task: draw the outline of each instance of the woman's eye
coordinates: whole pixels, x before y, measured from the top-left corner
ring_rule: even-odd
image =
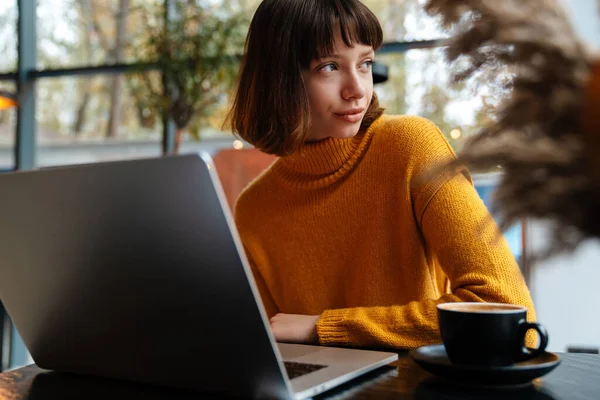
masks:
[[[371,60],[369,60],[364,62],[363,61],[362,66],[366,68],[371,69],[372,65],[373,65],[373,61]]]
[[[323,71],[328,72],[334,71],[336,68],[337,67],[333,64],[328,64],[321,67],[322,72]]]

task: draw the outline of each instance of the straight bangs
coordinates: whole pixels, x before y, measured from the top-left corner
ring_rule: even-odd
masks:
[[[359,44],[370,46],[375,50],[379,49],[383,40],[382,28],[376,16],[363,4],[359,1],[335,0],[316,0],[306,2],[306,7],[312,11],[303,15],[309,18],[304,21],[300,21],[304,27],[300,45],[300,61],[303,68],[308,68],[311,61],[321,59],[332,55],[334,51],[334,44],[337,30],[341,30],[341,37],[345,44],[350,47]]]

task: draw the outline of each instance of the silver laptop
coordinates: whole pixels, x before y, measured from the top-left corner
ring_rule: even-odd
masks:
[[[34,360],[41,368],[256,398],[303,398],[315,395],[397,359],[396,353],[276,343],[273,336],[213,164],[208,156],[183,155],[177,156],[46,169],[0,175],[0,297]]]

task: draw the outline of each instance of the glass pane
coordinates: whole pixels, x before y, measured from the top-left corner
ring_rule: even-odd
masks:
[[[38,69],[59,68],[145,61],[153,61],[141,59],[145,45],[148,41],[148,32],[157,29],[161,30],[164,0],[37,0]],[[260,0],[202,0],[197,3],[203,7],[209,7],[222,14],[226,10],[245,10],[250,14],[257,6]]]
[[[396,41],[400,42],[409,41],[438,39],[447,36],[438,28],[439,21],[427,15],[422,9],[425,0],[363,0],[363,3],[369,7],[378,18],[382,26],[385,42],[392,42]]]
[[[17,22],[17,13],[16,0],[4,0],[0,2],[0,53],[2,56],[0,59],[0,72],[11,72],[17,69],[17,34],[16,30]]]
[[[162,4],[162,0],[38,0],[37,8],[38,68],[60,68],[118,63],[138,61],[137,50],[149,23],[156,17],[157,4]]]
[[[14,169],[14,151],[16,127],[17,110],[16,106],[4,109],[0,109],[0,172]],[[9,81],[2,81],[0,84],[0,91],[5,91],[11,94],[16,93],[16,86],[15,82]]]
[[[375,86],[380,102],[388,114],[410,114],[417,115],[430,119],[439,127],[455,149],[459,150],[466,137],[476,132],[488,119],[490,108],[495,105],[498,93],[501,89],[502,79],[475,87],[471,84],[451,85],[450,77],[457,65],[448,66],[444,60],[442,48],[410,50],[404,53],[382,54],[377,56],[377,62],[387,65],[389,69],[389,81]]]
[[[215,7],[227,6],[234,10],[239,10],[244,11],[250,19],[258,7],[262,0],[205,0],[206,3],[210,3]]]
[[[140,80],[136,75],[103,75],[91,77],[73,77],[42,79],[38,82],[37,102],[37,165],[42,166],[81,163],[161,155],[162,117],[149,106],[146,95],[139,90]],[[157,73],[147,73],[148,79],[158,79]]]
[[[473,175],[473,182],[478,193],[485,205],[490,209],[493,207],[493,195],[500,179],[500,173],[491,173],[487,174]],[[521,223],[517,223],[504,232],[504,236],[510,248],[513,255],[520,265],[522,261],[523,249],[523,228]]]

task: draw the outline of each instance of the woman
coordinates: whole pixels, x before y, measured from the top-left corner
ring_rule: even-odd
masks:
[[[250,25],[237,89],[229,118],[234,132],[264,151],[281,157],[240,195],[235,208],[236,222],[277,341],[366,347],[411,348],[439,341],[436,304],[454,301],[483,301],[521,304],[528,307],[530,320],[535,317],[532,301],[522,275],[504,240],[497,241],[497,229],[472,185],[468,173],[453,177],[444,173],[422,181],[421,174],[456,157],[440,131],[428,120],[410,116],[384,116],[374,93],[371,66],[382,41],[382,30],[375,16],[359,0],[263,0]]]

